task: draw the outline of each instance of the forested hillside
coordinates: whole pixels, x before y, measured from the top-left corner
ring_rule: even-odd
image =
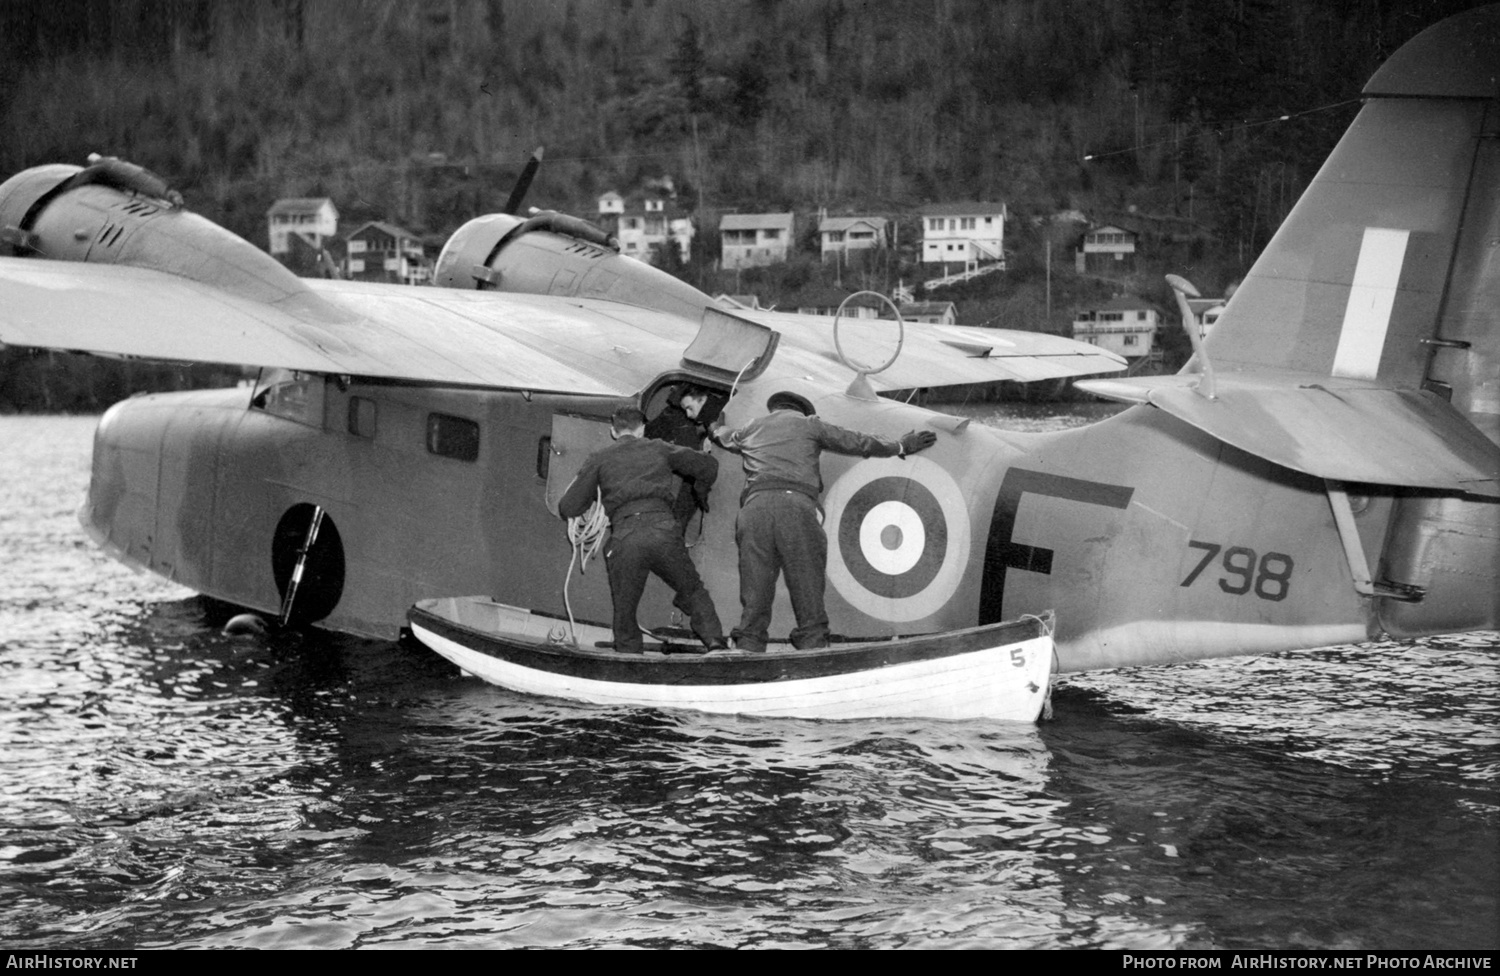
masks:
[[[1163,257],[1215,290],[1239,275],[1274,230],[1356,110],[1359,88],[1382,59],[1423,26],[1475,3],[1438,0],[1046,0],[495,0],[462,2],[266,0],[53,0],[0,4],[1,175],[43,162],[82,161],[91,150],[121,156],[167,176],[195,209],[265,247],[264,211],[277,196],[329,195],[347,220],[386,218],[441,236],[475,213],[500,208],[527,153],[545,144],[548,158],[528,203],[588,213],[598,192],[669,173],[708,232],[728,210],[862,211],[901,216],[923,203],[959,199],[1002,199],[1012,210],[1007,246],[1016,252],[1015,272],[1000,287],[1025,288],[1042,251],[1034,218],[1065,209],[1181,218],[1183,248]]]

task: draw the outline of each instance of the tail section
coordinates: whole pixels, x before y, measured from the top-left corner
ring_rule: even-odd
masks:
[[[1093,381],[1079,385],[1103,395],[1152,405],[1246,452],[1323,480],[1358,594],[1373,601],[1372,615],[1390,634],[1409,635],[1500,626],[1500,4],[1468,11],[1434,26],[1401,48],[1368,82],[1359,115],[1239,287],[1203,346],[1217,379],[1194,376],[1195,362],[1181,376]]]
[[[1220,370],[1286,370],[1377,381],[1403,390],[1450,384],[1458,410],[1500,414],[1500,331],[1494,298],[1500,283],[1496,164],[1500,141],[1500,5],[1467,12],[1436,25],[1398,51],[1370,80],[1359,115],[1245,279],[1207,340],[1208,353]],[[1452,384],[1454,373],[1464,373],[1480,382]],[[1459,400],[1460,387],[1483,386],[1472,395]],[[1476,292],[1488,290],[1487,308]]]

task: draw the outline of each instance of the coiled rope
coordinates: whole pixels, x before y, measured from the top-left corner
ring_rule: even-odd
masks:
[[[583,515],[569,519],[567,525],[568,537],[573,551],[564,584],[564,599],[568,615],[571,644],[577,646],[576,626],[569,593],[571,578],[575,564],[578,566],[579,574],[584,575],[588,561],[596,556],[602,547],[610,526],[610,522],[602,504],[602,493],[596,492],[596,500]]]

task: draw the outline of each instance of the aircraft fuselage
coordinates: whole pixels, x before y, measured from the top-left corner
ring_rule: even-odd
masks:
[[[835,633],[861,637],[940,631],[1056,608],[1061,669],[1076,670],[1268,651],[1361,639],[1375,626],[1369,602],[1355,594],[1322,484],[1238,451],[1150,407],[1133,408],[1094,426],[1039,436],[1004,432],[900,404],[833,395],[817,404],[824,419],[890,437],[924,424],[940,430],[935,448],[906,460],[824,456],[829,611]],[[589,447],[569,430],[602,431],[613,400],[335,382],[299,375],[253,395],[249,389],[143,396],[116,405],[100,421],[89,497],[81,515],[91,534],[118,557],[208,595],[268,613],[278,611],[314,505],[325,517],[292,616],[342,631],[389,638],[397,633],[412,602],[430,596],[485,593],[512,604],[562,615],[571,552],[562,523],[548,506],[549,488]],[[709,514],[689,529],[692,552],[723,619],[739,617],[734,521],[743,482],[737,457],[716,450],[722,469]],[[568,600],[579,619],[608,620],[609,594],[602,567],[570,576]],[[1361,531],[1377,554],[1391,502],[1378,497],[1361,506]],[[666,589],[654,584],[639,614],[647,627],[675,622]],[[744,387],[726,410],[732,424],[749,420],[773,384]],[[792,614],[783,594],[776,607],[773,634],[791,629]]]

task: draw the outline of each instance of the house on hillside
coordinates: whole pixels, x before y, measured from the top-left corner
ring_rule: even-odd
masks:
[[[802,291],[795,297],[795,311],[800,314],[830,316],[838,315],[840,308],[852,292],[836,288],[809,288]],[[844,307],[844,318],[869,319],[879,318],[885,305],[877,301],[871,302],[866,295],[866,300],[853,302]]]
[[[899,310],[904,321],[930,324],[947,325],[956,325],[956,303],[945,301],[931,301],[929,302],[913,302],[900,305]]]
[[[300,234],[293,233],[286,236],[287,250],[275,259],[298,277],[321,278],[343,278],[343,239],[337,236],[329,238],[316,245]]]
[[[1156,354],[1155,337],[1161,318],[1161,312],[1153,304],[1131,296],[1119,296],[1091,308],[1082,309],[1075,315],[1072,325],[1074,338],[1119,354],[1131,360]]]
[[[1187,299],[1188,304],[1197,322],[1200,338],[1205,338],[1223,313],[1228,301],[1228,297],[1199,297]]]
[[[625,205],[625,200],[623,196],[614,190],[608,190],[597,199],[597,209],[598,221],[602,227],[606,220],[624,213]]]
[[[860,216],[824,217],[818,225],[821,248],[821,259],[826,262],[831,258],[848,260],[848,255],[886,248],[889,244],[887,219],[882,217]]]
[[[324,197],[311,198],[284,198],[276,200],[267,212],[269,251],[271,255],[280,258],[290,253],[292,245],[288,241],[289,235],[295,234],[314,249],[321,249],[326,239],[336,236],[338,228],[338,212],[331,199]]]
[[[421,240],[413,233],[393,224],[382,221],[369,221],[345,236],[345,276],[352,280],[376,281],[410,284],[427,284],[431,278],[431,264],[425,255]]]
[[[1140,236],[1137,231],[1115,224],[1107,224],[1091,228],[1085,232],[1075,256],[1075,268],[1080,273],[1111,274],[1127,273],[1135,270],[1135,257]]]
[[[762,266],[784,262],[791,251],[795,217],[791,212],[762,214],[726,214],[721,218],[720,229],[722,266],[726,269]]]
[[[670,192],[670,181],[654,181],[647,189],[624,196],[612,190],[598,197],[597,224],[619,240],[622,254],[637,258],[651,264],[660,264],[665,247],[675,247],[682,263],[691,259],[692,243],[696,231],[691,218],[677,208],[674,193]]]
[[[1003,203],[977,202],[959,202],[928,205],[920,209],[923,230],[921,257],[923,263],[960,263],[970,270],[982,264],[997,263],[1003,268],[1005,259],[1003,249],[1006,209]]]

